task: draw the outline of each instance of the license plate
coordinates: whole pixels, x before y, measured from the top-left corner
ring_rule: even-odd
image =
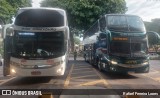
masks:
[[[31,75],[41,75],[41,72],[39,71],[33,71],[32,70]]]
[[[134,68],[136,66],[134,65],[129,65],[129,68]]]
[[[135,71],[128,71],[128,74],[135,74]]]

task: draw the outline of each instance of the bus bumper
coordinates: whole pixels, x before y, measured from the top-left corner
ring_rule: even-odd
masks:
[[[45,68],[35,69],[29,69],[17,67],[15,66],[11,66],[10,71],[10,75],[13,76],[28,77],[34,77],[49,76],[60,76],[64,75],[65,69],[66,66],[62,64],[62,65],[57,66],[49,68]]]
[[[149,71],[149,64],[147,64],[147,65],[139,67],[130,67],[126,68],[128,67],[124,67],[117,65],[110,65],[109,70],[109,71],[113,72],[126,73],[130,72],[141,73],[148,73]],[[130,66],[129,64],[128,66]]]

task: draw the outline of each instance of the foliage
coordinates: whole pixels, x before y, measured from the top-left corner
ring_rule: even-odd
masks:
[[[160,34],[160,19],[158,18],[154,19],[153,18],[151,22],[144,22],[146,27],[146,29],[148,32],[152,32],[150,31],[155,32],[156,32]],[[149,38],[149,44],[150,48],[152,48],[156,51],[154,52],[158,52],[158,47],[159,49],[158,44],[160,44],[160,40],[158,43],[157,40],[158,38],[155,36],[151,36],[147,37]],[[149,35],[150,35],[150,34],[149,33]]]
[[[78,37],[74,36],[74,40],[75,44],[79,45],[80,43],[80,39]]]
[[[146,27],[147,32],[148,31],[152,31],[156,32],[160,34],[160,18],[155,18],[157,19],[152,19],[152,21],[150,22],[144,22]]]
[[[68,15],[70,25],[69,23],[69,25],[73,28],[79,29],[81,30],[85,30],[89,28],[93,23],[94,22],[102,15],[109,13],[125,13],[126,9],[126,5],[125,0],[44,0],[41,4],[41,6],[46,7],[57,7],[62,8],[66,10]]]
[[[151,45],[155,45],[159,43],[160,37],[157,33],[158,32],[148,31],[147,33],[149,41],[150,46]]]
[[[11,23],[12,22],[12,18],[15,14],[18,8],[24,7],[31,6],[31,0],[0,0],[0,25],[7,24],[7,23]],[[0,42],[0,54],[2,54],[3,53],[2,42],[1,40]]]
[[[156,32],[160,34],[160,19],[156,18],[158,19],[152,19],[152,21],[150,22],[145,22],[145,24],[147,32]],[[158,51],[160,43],[160,40],[158,40],[157,36],[148,36],[149,42],[149,44],[150,48],[154,49],[154,51],[158,54],[159,54]]]
[[[3,55],[3,47],[2,49],[3,46],[2,39],[0,39],[0,55]]]
[[[74,41],[73,36],[74,34],[79,35],[81,35],[82,34],[84,30],[86,30],[99,18],[103,15],[105,14],[114,13],[125,13],[127,8],[126,9],[126,4],[125,0],[44,0],[41,2],[41,6],[44,7],[55,7],[65,9],[67,13],[69,22],[70,29],[71,33],[70,34],[72,50],[74,50]]]
[[[0,0],[0,24],[3,24],[10,23],[12,18],[15,14],[18,8],[23,7],[31,6],[31,0]]]

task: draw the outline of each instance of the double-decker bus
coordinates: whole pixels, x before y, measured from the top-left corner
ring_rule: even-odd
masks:
[[[85,33],[83,42],[84,46],[84,57],[86,61],[92,64],[97,66],[99,70],[103,70],[111,72],[115,72],[126,73],[130,72],[143,73],[149,72],[149,65],[148,44],[148,36],[143,22],[141,18],[137,16],[133,15],[119,14],[106,14],[95,22]]]
[[[68,60],[68,54],[69,50],[68,48],[70,40],[69,37],[69,30],[66,13],[65,10],[56,8],[33,8],[29,7],[31,8],[22,8],[18,10],[14,23],[6,28],[5,29],[3,33],[4,45],[4,65],[3,70],[4,76],[8,75],[17,76],[25,76],[23,77],[32,76],[59,76],[64,75],[66,67]]]

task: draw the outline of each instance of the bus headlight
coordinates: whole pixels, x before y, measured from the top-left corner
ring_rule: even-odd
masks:
[[[63,67],[62,67],[58,69],[57,72],[58,73],[62,72],[63,71]]]
[[[142,65],[146,65],[150,63],[147,61],[146,61],[142,63]]]
[[[13,73],[16,73],[15,69],[11,69],[12,74]]]
[[[55,62],[54,65],[57,66],[61,64],[61,62]]]
[[[54,65],[57,66],[62,64],[63,63],[62,59],[61,61],[55,62]]]
[[[119,63],[118,62],[114,60],[111,60],[111,64],[115,65]]]

